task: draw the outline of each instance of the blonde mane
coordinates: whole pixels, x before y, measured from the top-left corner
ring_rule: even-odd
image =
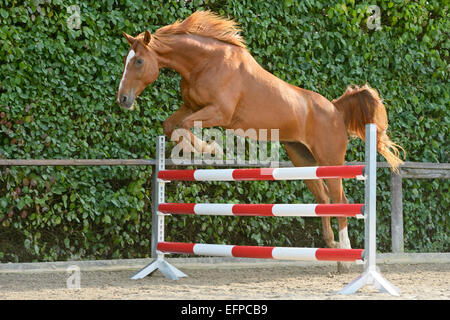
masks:
[[[182,34],[193,34],[216,39],[225,42],[244,48],[246,47],[244,39],[239,34],[241,30],[237,23],[233,20],[224,18],[210,11],[197,11],[182,21],[177,21],[171,25],[165,26],[159,29],[153,34],[149,45],[154,48],[163,47],[165,42],[171,35]]]

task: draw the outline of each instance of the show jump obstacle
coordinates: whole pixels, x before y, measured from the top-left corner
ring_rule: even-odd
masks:
[[[172,170],[165,170],[165,136],[159,136],[157,142],[157,164],[153,182],[152,233],[152,257],[156,259],[134,275],[131,279],[140,279],[159,269],[165,277],[175,280],[186,275],[164,259],[164,255],[168,253],[190,254],[212,256],[259,258],[289,260],[346,261],[363,262],[365,266],[363,273],[338,293],[345,294],[354,293],[366,284],[372,284],[382,292],[399,295],[399,291],[377,271],[376,262],[376,124],[366,124],[365,165],[353,166],[306,167],[284,168],[236,169]],[[258,216],[296,216],[300,217],[341,216],[363,218],[365,222],[365,249],[313,248],[267,247],[209,244],[164,242],[164,217],[171,214]],[[325,178],[355,178],[365,180],[365,204],[205,204],[183,203],[164,203],[164,184],[169,181],[222,181],[322,179]]]

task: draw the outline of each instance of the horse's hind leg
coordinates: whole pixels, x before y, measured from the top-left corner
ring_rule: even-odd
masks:
[[[334,203],[348,203],[347,199],[343,191],[342,179],[327,179],[326,181],[329,188],[331,197]],[[348,234],[347,221],[347,217],[338,217],[339,233],[339,243],[338,248],[351,249],[351,245]],[[350,262],[338,262],[338,272],[348,272],[351,264]]]
[[[294,165],[299,167],[308,166],[315,166],[318,164],[307,147],[301,143],[297,142],[284,142],[283,144],[288,156]],[[323,180],[304,180],[305,184],[314,196],[317,203],[322,204],[329,204],[329,191]],[[322,217],[322,224],[323,238],[327,246],[331,248],[337,247],[337,244],[334,240],[334,234],[331,225],[330,217]]]
[[[320,166],[340,165],[344,165],[344,161],[347,144],[347,133],[343,130],[330,128],[329,136],[333,136],[334,143],[320,144],[315,144],[312,151]],[[348,202],[343,189],[342,179],[326,179],[326,183],[333,203],[346,203]],[[351,249],[351,246],[348,234],[347,221],[347,217],[338,217],[339,233],[339,248]],[[342,262],[338,262],[338,271],[343,272],[348,271],[351,263]]]
[[[347,199],[344,194],[342,182],[342,179],[326,179],[326,184],[321,180],[306,180],[304,181],[308,188],[313,194],[317,202],[326,204],[330,202],[330,196],[334,203],[347,203]],[[343,165],[344,163],[342,152],[334,152],[335,158],[329,157],[327,161],[319,161],[315,160],[316,157],[311,153],[307,147],[300,143],[289,142],[284,144],[288,156],[295,166],[306,166],[327,165]],[[350,241],[348,236],[347,221],[347,217],[338,217],[339,233],[339,243],[334,242],[334,234],[331,225],[330,217],[322,217],[323,238],[327,246],[333,248],[344,248],[351,249]],[[348,272],[351,263],[338,261],[337,264],[339,272]],[[333,149],[330,145],[328,150]],[[341,154],[341,159],[338,158]]]

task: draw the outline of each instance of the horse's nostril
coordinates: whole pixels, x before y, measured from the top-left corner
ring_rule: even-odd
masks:
[[[121,101],[123,103],[125,103],[127,100],[127,96],[123,95],[122,94]]]

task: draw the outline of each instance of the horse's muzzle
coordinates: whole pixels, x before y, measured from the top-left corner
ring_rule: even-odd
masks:
[[[131,109],[133,105],[134,101],[134,95],[129,95],[121,94],[118,97],[117,102],[121,108]]]

